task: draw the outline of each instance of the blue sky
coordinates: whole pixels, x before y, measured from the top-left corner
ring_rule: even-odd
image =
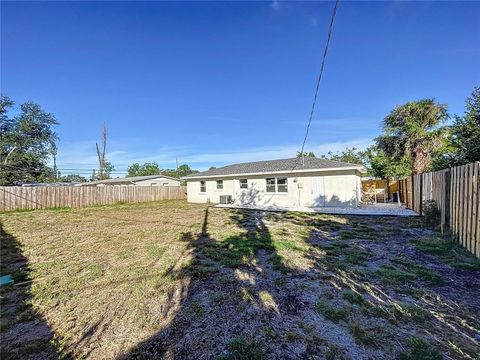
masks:
[[[333,2],[176,2],[1,2],[1,91],[18,103],[29,100],[39,103],[46,110],[55,114],[59,121],[59,168],[64,169],[80,169],[87,176],[96,165],[95,141],[99,139],[103,122],[108,123],[108,157],[120,172],[133,162],[157,161],[162,168],[174,167],[176,157],[194,168],[201,169],[235,162],[292,157],[301,145],[312,100]],[[463,113],[465,99],[479,82],[480,2],[340,2],[316,111],[306,149],[319,154],[354,146],[364,149],[381,130],[381,120],[393,106],[413,99],[432,97],[449,105],[450,113]]]

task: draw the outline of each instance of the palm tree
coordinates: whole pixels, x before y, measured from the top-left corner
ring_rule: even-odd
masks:
[[[430,166],[432,153],[439,149],[445,136],[445,128],[438,126],[448,118],[447,105],[436,103],[434,99],[421,99],[423,100],[407,102],[405,105],[396,106],[384,120],[384,134],[376,139],[378,147],[395,160],[399,160],[407,156],[411,157],[412,161],[412,173],[417,174],[422,173],[428,170]]]

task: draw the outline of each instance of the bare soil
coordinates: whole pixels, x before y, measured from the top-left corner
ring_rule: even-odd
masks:
[[[2,359],[33,359],[66,358],[92,359],[133,358],[195,359],[479,359],[480,323],[480,263],[460,247],[431,230],[422,228],[420,220],[413,218],[343,216],[297,213],[271,213],[252,210],[222,209],[179,201],[164,201],[155,203],[8,213],[0,214],[1,234],[1,272],[14,275],[15,285],[1,288],[0,350]]]

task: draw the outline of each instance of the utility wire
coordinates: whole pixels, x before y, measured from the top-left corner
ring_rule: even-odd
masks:
[[[316,105],[319,89],[320,83],[323,75],[326,59],[328,52],[332,34],[333,30],[333,26],[339,3],[339,0],[336,0],[334,6],[330,21],[328,32],[327,39],[325,46],[321,64],[320,71],[317,81],[314,97],[310,114],[304,138],[302,145],[300,154],[302,159],[302,165],[304,165],[304,149],[309,133],[309,131],[313,117]],[[298,164],[298,157],[292,170],[292,172]]]

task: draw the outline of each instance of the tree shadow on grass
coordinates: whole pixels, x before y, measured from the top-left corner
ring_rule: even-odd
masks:
[[[55,342],[54,335],[45,319],[32,308],[31,282],[29,280],[30,269],[27,260],[22,253],[21,245],[15,237],[5,231],[2,223],[0,220],[0,243],[1,265],[1,275],[11,274],[14,280],[14,285],[0,287],[1,314],[0,343],[0,359],[46,359],[71,358],[69,354],[61,350],[59,345]]]
[[[345,321],[358,341],[371,345],[377,345],[383,342],[395,340],[404,344],[414,328],[418,337],[424,338],[451,355],[457,353],[474,354],[479,341],[474,338],[478,331],[479,320],[475,306],[478,290],[474,282],[469,284],[468,294],[461,284],[470,277],[466,271],[458,272],[443,266],[411,249],[405,234],[388,228],[387,223],[393,221],[389,218],[376,218],[348,217],[346,230],[339,231],[338,237],[324,238],[314,228],[306,239],[311,246],[321,249],[325,256],[318,256],[318,253],[308,253],[309,258],[333,286],[330,292],[319,300],[320,311],[328,318],[338,317],[337,321]],[[394,219],[396,228],[415,228],[419,224],[408,219]],[[457,277],[456,281],[443,277],[442,272]],[[464,296],[455,294],[455,287],[465,291]],[[476,270],[471,270],[474,279]],[[383,334],[383,338],[378,336],[379,331]]]
[[[288,271],[284,266],[274,247],[271,235],[263,220],[262,214],[257,211],[231,211],[230,221],[241,229],[239,234],[221,239],[214,239],[208,232],[210,208],[206,208],[199,234],[184,232],[181,239],[189,244],[185,253],[192,259],[187,265],[180,268],[174,264],[167,272],[181,282],[181,288],[177,290],[181,297],[179,302],[172,301],[168,305],[173,309],[166,309],[165,313],[175,313],[167,326],[150,338],[140,343],[118,358],[122,359],[165,358],[197,358],[201,355],[207,358],[214,358],[221,355],[225,358],[237,358],[242,354],[248,358],[264,358],[265,348],[259,335],[260,330],[271,324],[273,319],[281,317],[283,311],[290,311],[281,306],[284,302],[279,299],[279,292],[272,288],[271,282],[265,279],[265,273],[280,273]]]

